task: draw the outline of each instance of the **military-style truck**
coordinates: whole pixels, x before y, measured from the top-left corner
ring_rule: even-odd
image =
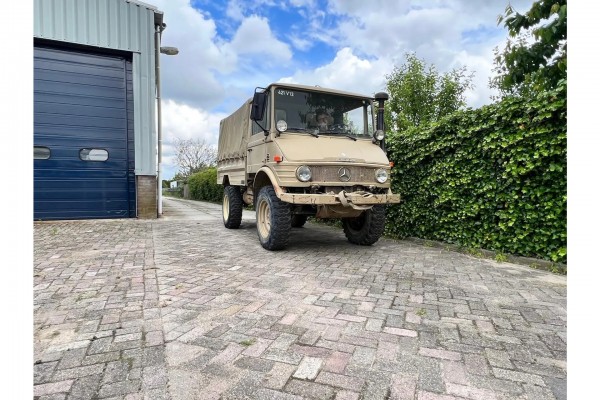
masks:
[[[345,235],[349,242],[360,245],[373,245],[383,233],[385,222],[385,205],[400,202],[400,195],[390,192],[390,163],[386,155],[383,117],[384,103],[388,98],[387,93],[378,93],[373,97],[343,91],[286,83],[274,83],[265,88],[257,88],[253,96],[232,114],[221,121],[218,148],[217,183],[224,185],[223,222],[226,228],[237,229],[241,225],[243,206],[254,205],[259,242],[267,250],[281,250],[288,244],[292,227],[302,227],[309,216],[326,219],[341,219]]]

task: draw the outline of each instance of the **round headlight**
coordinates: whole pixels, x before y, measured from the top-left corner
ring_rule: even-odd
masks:
[[[376,132],[375,130],[374,136],[376,140],[380,141],[384,139],[384,131],[382,130],[377,130]]]
[[[286,121],[282,120],[278,120],[276,126],[278,131],[284,132],[286,131],[288,127]]]
[[[301,165],[303,166],[298,167],[296,171],[296,175],[298,179],[302,182],[308,182],[312,177],[312,173],[309,167],[305,165]]]
[[[382,169],[378,169],[375,174],[375,179],[376,177],[377,182],[381,183],[385,183],[386,182],[388,178],[388,174],[386,170]]]

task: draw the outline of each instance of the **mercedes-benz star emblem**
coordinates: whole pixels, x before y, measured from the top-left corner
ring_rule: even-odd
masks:
[[[350,181],[351,177],[351,174],[349,169],[345,167],[341,167],[338,171],[338,175],[340,179],[342,182],[346,182]]]

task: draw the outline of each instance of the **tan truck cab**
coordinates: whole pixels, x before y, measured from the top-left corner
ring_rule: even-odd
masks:
[[[224,185],[223,221],[226,228],[235,229],[241,225],[243,205],[254,205],[259,241],[266,250],[278,250],[287,247],[292,227],[302,227],[309,216],[327,219],[341,219],[346,237],[352,244],[373,245],[383,233],[385,224],[385,204],[398,203],[401,197],[390,190],[390,164],[385,152],[383,117],[384,102],[389,97],[384,93],[378,93],[373,97],[326,88],[274,82],[266,88],[257,88],[253,98],[248,100],[235,112],[221,121],[218,150],[217,183]],[[375,102],[378,102],[375,116]]]

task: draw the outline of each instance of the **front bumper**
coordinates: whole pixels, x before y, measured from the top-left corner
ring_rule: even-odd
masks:
[[[362,192],[355,192],[345,193],[343,191],[337,194],[306,194],[284,193],[277,193],[279,199],[285,202],[293,204],[314,205],[341,205],[345,206],[349,204],[358,206],[382,204],[394,204],[400,202],[400,194],[391,194],[391,191],[386,194],[373,194]]]

